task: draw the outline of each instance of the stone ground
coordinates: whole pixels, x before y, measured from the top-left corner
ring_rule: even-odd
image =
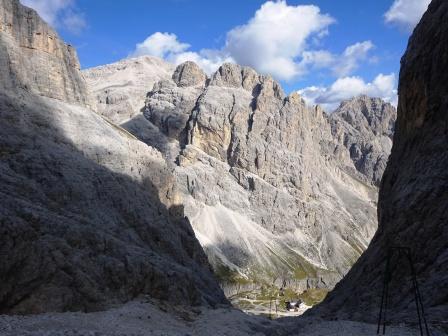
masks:
[[[50,313],[38,315],[18,316],[0,316],[0,336],[7,336],[154,336],[219,335],[237,336],[248,335],[269,335],[345,336],[376,335],[376,325],[349,321],[325,321],[314,318],[293,318],[279,319],[272,321],[266,318],[248,315],[236,309],[222,306],[216,309],[196,308],[188,309],[177,306],[170,306],[143,298],[103,312],[83,313],[76,312],[68,313]],[[419,335],[418,330],[404,325],[389,327],[386,336],[408,336]],[[432,328],[432,336],[441,336],[447,334]]]

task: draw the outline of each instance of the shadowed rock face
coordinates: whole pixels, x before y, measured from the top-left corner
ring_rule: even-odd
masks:
[[[374,320],[378,315],[386,252],[389,246],[395,245],[411,247],[422,297],[430,321],[447,321],[448,310],[448,158],[448,2],[443,0],[433,0],[409,41],[407,50],[401,61],[397,126],[390,160],[381,183],[378,208],[379,228],[369,247],[350,272],[314,313],[364,320]],[[399,319],[416,320],[416,310],[411,286],[410,271],[406,263],[397,261],[391,285],[391,298],[389,315]]]
[[[274,281],[281,287],[283,279],[291,286],[301,290],[311,287],[332,287],[347,271],[367,246],[376,229],[376,210],[377,190],[375,177],[382,173],[382,165],[371,162],[386,160],[390,149],[391,125],[395,119],[394,108],[378,99],[358,97],[341,105],[340,113],[328,117],[319,107],[308,107],[297,93],[286,97],[278,83],[268,76],[259,75],[252,69],[232,64],[224,64],[209,78],[191,61],[178,66],[171,77],[163,79],[150,87],[142,113],[138,114],[123,126],[140,139],[160,149],[174,167],[179,200],[183,205],[199,239],[216,270],[234,280],[243,274],[256,281]],[[349,150],[353,144],[362,151],[361,157],[352,156]],[[386,145],[382,146],[382,138],[387,138]]]
[[[141,142],[124,130],[112,124],[86,107],[85,84],[78,69],[76,56],[67,49],[55,34],[33,11],[21,6],[18,1],[0,1],[0,73],[0,119],[0,313],[37,313],[49,311],[82,310],[95,310],[129,300],[141,294],[178,303],[214,305],[226,301],[213,276],[205,254],[201,248],[187,219],[183,217],[182,208],[175,203],[173,193],[174,178],[163,157],[157,150]],[[53,43],[38,41],[41,37],[37,32],[53,34]],[[51,80],[40,75],[54,76]]]

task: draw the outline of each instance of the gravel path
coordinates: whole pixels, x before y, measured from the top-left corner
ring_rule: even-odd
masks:
[[[173,307],[145,300],[138,300],[108,311],[91,313],[53,313],[29,316],[12,316],[0,315],[0,336],[179,336],[214,336],[273,335],[342,336],[361,336],[376,335],[376,325],[347,321],[323,321],[307,318],[295,319],[291,318],[272,321],[265,318],[248,315],[236,309],[224,307],[218,309],[192,308]],[[387,336],[410,336],[418,335],[417,330],[402,326],[395,326],[388,329]],[[431,336],[441,336],[447,335],[434,330]]]

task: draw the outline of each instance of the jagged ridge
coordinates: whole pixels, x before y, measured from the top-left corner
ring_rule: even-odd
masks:
[[[300,290],[310,286],[332,287],[351,266],[367,246],[376,229],[376,184],[384,166],[371,163],[375,170],[363,171],[350,154],[347,138],[351,141],[362,134],[362,147],[374,147],[373,154],[369,152],[363,157],[365,162],[386,160],[388,147],[375,145],[383,142],[386,132],[390,142],[390,129],[379,135],[370,123],[362,128],[339,117],[342,112],[329,117],[318,107],[310,109],[296,93],[286,97],[280,86],[269,77],[259,75],[252,69],[226,63],[209,79],[195,63],[188,62],[179,66],[172,77],[159,81],[148,94],[143,114],[150,127],[126,127],[141,122],[141,114],[122,126],[147,143],[157,146],[175,166],[180,199],[199,239],[215,267],[228,267],[253,279],[257,273],[257,281],[277,281],[281,285],[283,278]],[[373,105],[383,112],[374,120],[395,120],[395,111],[391,106],[379,100],[362,97],[341,108],[355,116],[361,114],[357,107],[363,104],[369,108]],[[147,128],[157,126],[157,132],[148,137]],[[163,145],[159,144],[161,138],[167,140]]]

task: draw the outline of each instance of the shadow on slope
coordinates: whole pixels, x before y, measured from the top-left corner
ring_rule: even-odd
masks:
[[[3,124],[0,130],[0,192],[2,201],[0,207],[0,313],[38,313],[48,311],[82,310],[89,311],[102,309],[114,303],[124,302],[142,294],[180,304],[200,304],[213,305],[226,302],[212,274],[206,257],[195,237],[189,222],[183,216],[183,212],[176,207],[169,209],[161,202],[159,195],[170,192],[169,173],[155,151],[133,139],[123,131],[112,127],[91,111],[20,91],[18,96],[9,96],[0,92],[0,116]],[[102,136],[108,140],[115,138],[115,142],[101,141]]]

